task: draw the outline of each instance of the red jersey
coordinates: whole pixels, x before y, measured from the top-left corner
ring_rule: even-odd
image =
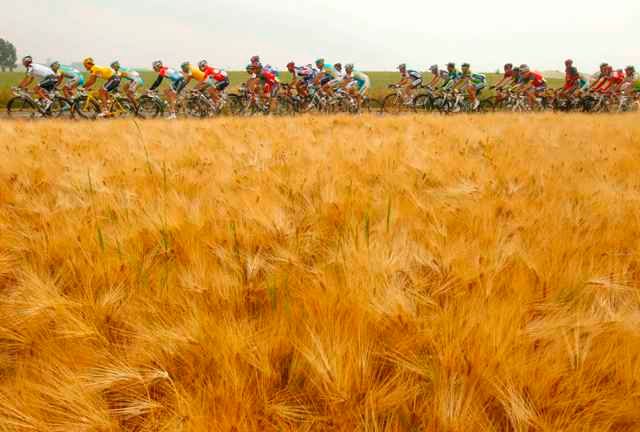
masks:
[[[276,76],[273,72],[269,71],[263,69],[259,76],[262,81],[269,84],[275,84],[276,82]]]
[[[571,86],[577,82],[580,78],[580,76],[576,68],[571,68],[566,71],[565,78],[565,82],[567,86]]]
[[[543,76],[540,72],[535,71],[537,72],[531,71],[527,79],[527,81],[532,83],[534,87],[539,87],[545,85],[546,83]]]
[[[210,66],[207,66],[204,71],[203,70],[205,76],[205,80],[211,76],[214,80],[219,82],[224,81],[228,79],[228,75],[225,71],[218,69],[216,69]]]
[[[609,79],[613,85],[618,85],[623,83],[625,78],[625,75],[623,71],[616,71],[611,75]]]

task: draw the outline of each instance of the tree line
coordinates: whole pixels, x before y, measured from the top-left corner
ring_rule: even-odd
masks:
[[[10,42],[1,38],[0,39],[0,70],[4,73],[7,69],[12,72],[17,67],[17,58],[16,49],[14,45]]]

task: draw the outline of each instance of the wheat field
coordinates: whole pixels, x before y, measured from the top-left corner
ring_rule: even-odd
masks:
[[[0,122],[0,431],[558,431],[638,431],[640,420],[640,116],[504,115],[463,117],[317,117],[168,122],[30,123]]]

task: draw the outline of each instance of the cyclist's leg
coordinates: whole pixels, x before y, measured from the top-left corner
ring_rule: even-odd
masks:
[[[41,80],[39,84],[35,88],[36,92],[40,98],[46,101],[50,101],[48,93],[49,92],[53,91],[58,81],[56,75],[51,75]]]
[[[109,93],[113,93],[119,87],[120,81],[120,76],[114,75],[106,81],[104,85],[99,91],[100,96],[102,103],[103,114],[106,114],[108,111],[108,101]]]
[[[179,80],[172,82],[170,88],[166,90],[165,94],[169,102],[170,110],[172,115],[175,116],[176,112],[176,100],[179,93],[183,90],[186,85],[184,78],[180,78]]]
[[[136,91],[140,84],[141,84],[139,80],[134,79],[128,83],[127,90],[126,88],[126,93],[130,101],[135,105],[136,105],[136,100],[135,95]]]

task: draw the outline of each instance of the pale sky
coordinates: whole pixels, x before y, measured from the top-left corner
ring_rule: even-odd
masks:
[[[13,42],[17,46],[19,58],[30,53],[38,63],[52,58],[67,63],[92,55],[98,64],[108,64],[116,58],[125,66],[150,68],[151,61],[159,59],[176,68],[184,60],[195,62],[205,57],[212,65],[228,69],[242,69],[252,55],[259,54],[264,62],[283,70],[287,62],[310,63],[322,56],[329,62],[353,62],[359,70],[394,70],[397,64],[404,62],[411,68],[423,70],[436,63],[442,66],[449,61],[470,62],[475,71],[494,71],[506,62],[525,63],[538,70],[562,70],[565,58],[573,58],[580,70],[587,73],[594,72],[600,62],[606,61],[618,68],[631,64],[640,65],[640,0],[618,0],[612,3],[590,0],[543,0],[523,1],[503,0],[467,1],[407,0],[401,1],[345,0],[279,0],[273,1],[219,0],[2,0],[3,23],[0,36]]]

